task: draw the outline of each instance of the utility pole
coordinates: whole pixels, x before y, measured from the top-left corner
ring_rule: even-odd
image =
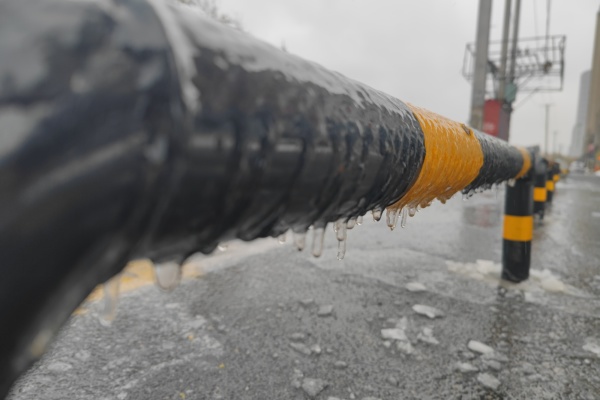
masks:
[[[549,112],[550,106],[553,104],[548,103],[546,104],[545,105],[545,133],[544,150],[546,154],[546,156],[550,156],[549,141]]]
[[[516,61],[517,55],[518,39],[519,33],[520,11],[521,0],[516,0],[515,7],[513,23],[513,30],[512,39],[511,56],[510,63],[509,82],[514,83],[515,79]]]
[[[485,99],[487,75],[488,53],[490,27],[492,4],[492,0],[479,0],[479,11],[476,35],[475,56],[475,64],[473,78],[471,100],[471,107],[470,126],[481,131],[483,123],[483,110]]]
[[[558,145],[557,140],[558,132],[556,129],[554,132],[553,150],[553,154],[555,154],[556,155],[558,151]]]
[[[499,84],[497,97],[499,101],[504,101],[505,96],[506,76],[506,68],[508,52],[509,33],[511,8],[512,0],[505,0],[505,5],[503,25],[503,30],[501,48],[501,58],[499,76]]]

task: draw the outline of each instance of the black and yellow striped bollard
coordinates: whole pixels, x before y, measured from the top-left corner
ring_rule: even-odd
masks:
[[[546,200],[547,203],[550,204],[552,203],[554,191],[555,190],[554,171],[554,163],[551,162],[547,169],[546,180],[547,199]]]
[[[521,178],[516,180],[515,184],[511,186],[507,185],[506,196],[503,237],[502,272],[502,279],[514,282],[520,282],[527,279],[529,275],[531,255],[531,243],[533,235],[533,208],[534,174],[535,168],[531,168],[529,172]]]
[[[547,162],[543,159],[539,158],[536,162],[535,166],[534,179],[534,191],[533,198],[534,200],[533,213],[539,215],[542,220],[544,216],[545,205],[547,197],[546,180],[547,182]]]

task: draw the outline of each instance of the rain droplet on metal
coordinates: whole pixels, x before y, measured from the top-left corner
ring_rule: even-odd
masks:
[[[278,236],[278,243],[282,244],[286,242],[286,234],[285,232],[283,233],[282,234]]]
[[[345,256],[346,248],[346,239],[344,239],[338,241],[338,246],[337,259],[339,260],[343,260]]]
[[[336,237],[338,241],[341,241],[346,239],[346,224],[341,220],[339,220],[338,223],[338,228],[336,232]]]
[[[228,244],[226,243],[219,243],[218,248],[218,250],[222,251],[226,251],[228,248]]]
[[[174,289],[180,283],[181,277],[181,268],[179,264],[172,261],[159,264],[155,264],[154,267],[156,282],[159,288],[166,291],[170,291]]]
[[[408,214],[408,210],[407,207],[405,207],[402,209],[402,213],[401,226],[403,229],[406,225],[407,218]]]
[[[408,213],[410,217],[414,217],[417,211],[417,207],[411,206],[408,209]]]
[[[510,179],[507,181],[507,185],[510,187],[514,187],[516,183],[516,180],[514,179]]]
[[[382,216],[382,209],[380,208],[375,208],[377,209],[373,209],[372,212],[373,220],[376,221],[380,221],[380,220]]]
[[[304,249],[306,240],[306,233],[304,232],[293,232],[294,241],[295,245],[298,250],[298,251],[302,251]]]
[[[102,308],[100,315],[100,322],[104,325],[110,325],[115,318],[116,317],[118,300],[120,288],[120,273],[103,284],[102,289],[103,293]]]
[[[325,229],[323,228],[316,228],[313,230],[313,234],[312,255],[315,257],[320,257],[322,253],[324,241],[324,233]]]
[[[356,218],[353,217],[348,220],[346,224],[346,228],[350,230],[354,228],[356,224]]]
[[[356,224],[359,226],[362,225],[363,221],[363,216],[358,216],[356,220]]]

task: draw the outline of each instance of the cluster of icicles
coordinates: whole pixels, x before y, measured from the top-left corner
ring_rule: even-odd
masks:
[[[102,323],[110,324],[116,315],[117,303],[119,294],[121,274],[118,274],[103,285],[103,306],[100,315]],[[180,283],[182,275],[182,266],[175,262],[167,262],[154,265],[155,280],[158,287],[165,291],[171,291]],[[346,219],[340,219],[333,224],[333,228],[338,244],[337,256],[338,260],[344,260],[346,248],[347,231],[361,225],[363,221],[363,215]],[[391,230],[395,229],[399,221],[402,228],[406,226],[408,216],[412,217],[418,212],[420,207],[406,206],[402,208],[386,208],[386,224]],[[323,251],[325,230],[326,226],[316,227],[311,226],[308,230],[313,232],[312,253],[313,257],[320,257]],[[306,242],[306,232],[292,232],[294,244],[299,251],[305,250]],[[462,194],[465,201],[475,194],[491,188],[498,190],[499,184],[495,184],[474,189]],[[380,221],[383,213],[383,208],[376,208],[371,211],[374,221]],[[279,243],[286,243],[286,232],[278,237]],[[220,251],[225,251],[228,243],[222,243],[217,246]],[[512,179],[508,181],[508,186],[513,186],[516,182]],[[437,197],[443,204],[447,199]]]
[[[345,256],[346,248],[347,230],[351,230],[356,226],[362,225],[363,220],[363,216],[358,216],[347,219],[340,219],[333,224],[333,229],[338,243],[337,260],[343,260]],[[396,228],[399,218],[402,229],[406,226],[407,216],[413,217],[419,209],[416,207],[405,207],[401,209],[394,208],[386,210],[386,222],[388,227],[392,230]],[[315,257],[320,257],[323,250],[325,227],[310,227],[313,233],[312,254]],[[304,250],[306,243],[306,232],[292,232],[294,245],[300,251]],[[377,208],[372,211],[373,220],[378,221],[382,218],[382,208]],[[286,232],[278,237],[279,243],[286,243]]]
[[[103,285],[103,305],[100,314],[100,319],[103,324],[108,325],[113,321],[116,315],[117,306],[120,289],[121,273],[112,278]],[[164,291],[170,291],[177,287],[182,277],[182,266],[176,262],[154,263],[154,273],[157,286]],[[347,219],[340,219],[333,224],[333,228],[338,244],[337,258],[341,260],[345,257],[346,247],[347,231],[363,224],[363,216],[358,216]],[[405,227],[408,216],[414,216],[418,210],[416,207],[405,207],[401,209],[386,209],[386,224],[392,231],[396,228],[399,218],[401,227]],[[320,257],[322,253],[324,244],[325,227],[310,227],[313,233],[312,252],[313,257]],[[293,243],[299,251],[305,250],[306,242],[306,232],[293,232]],[[380,208],[372,210],[373,219],[378,222],[381,218],[383,210]],[[279,243],[286,243],[286,232],[278,237]],[[227,243],[222,243],[217,247],[221,251],[227,250]]]

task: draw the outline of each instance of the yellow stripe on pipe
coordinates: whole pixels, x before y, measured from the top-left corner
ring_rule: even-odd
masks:
[[[504,227],[503,238],[507,240],[514,241],[519,241],[524,242],[531,241],[533,237],[533,216],[518,216],[504,215]]]
[[[527,174],[531,167],[531,158],[530,153],[526,149],[521,147],[517,147],[517,148],[520,152],[523,158],[523,164],[521,169],[517,175],[516,174],[515,179],[521,178],[522,177]]]
[[[560,180],[560,176],[559,174],[555,174],[553,177],[553,181],[556,182],[558,182]]]
[[[457,192],[465,187],[477,177],[484,161],[482,149],[473,131],[464,125],[450,120],[427,110],[408,104],[418,121],[424,134],[425,158],[418,178],[402,199],[388,208],[399,209],[405,206],[412,207],[426,207],[436,198],[444,202]]]
[[[551,191],[553,192],[555,188],[553,180],[547,180],[546,183],[546,187],[547,191]]]
[[[546,188],[540,187],[535,187],[534,190],[533,197],[535,202],[545,202],[547,199],[547,193]]]

